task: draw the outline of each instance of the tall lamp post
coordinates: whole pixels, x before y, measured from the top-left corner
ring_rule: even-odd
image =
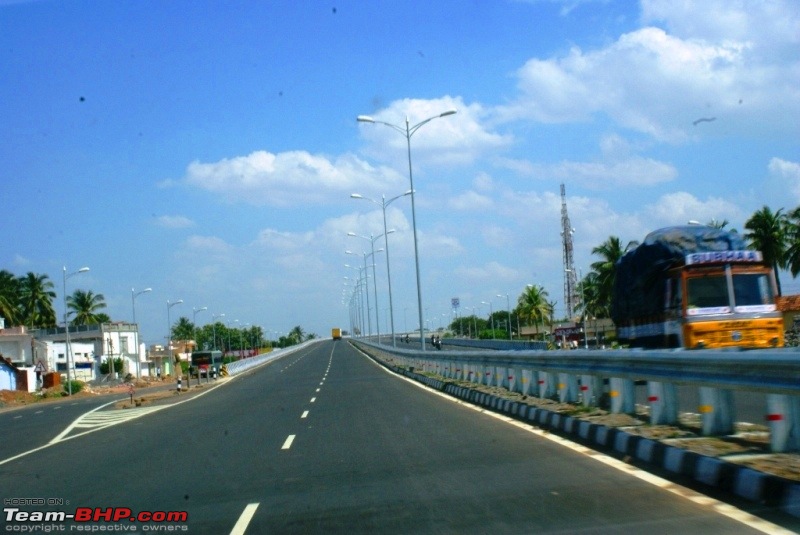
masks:
[[[493,303],[489,302],[482,301],[481,304],[484,304],[489,306],[490,314],[489,318],[490,317],[492,333],[492,339],[495,339],[494,326],[493,309],[492,304]]]
[[[369,235],[370,237],[358,235],[353,232],[347,232],[348,236],[357,237],[364,239],[370,242],[372,251],[370,255],[373,259],[372,267],[373,275],[373,284],[375,305],[376,329],[379,344],[381,343],[381,339],[379,323],[377,287],[376,267],[375,256],[374,256],[376,252],[386,251],[386,249],[381,249],[375,250],[375,241],[382,237],[386,238],[386,233],[376,236]],[[390,229],[387,233],[392,233],[396,231]],[[387,253],[387,273],[388,271],[388,251]],[[388,248],[388,241],[385,240],[385,242]]]
[[[216,336],[216,321],[214,321],[218,318],[225,317],[225,313],[220,313],[222,314],[214,315],[212,313],[212,319],[213,341],[213,349],[217,351]]]
[[[365,284],[366,306],[367,323],[368,333],[368,337],[371,337],[371,324],[370,307],[368,287],[368,282],[365,282],[368,280],[367,259],[368,255],[365,251],[363,254],[364,266],[363,265],[364,272]],[[344,254],[359,256],[358,254],[352,251],[346,250]],[[373,261],[373,268],[374,266],[374,259]],[[374,280],[374,274],[373,277]]]
[[[411,195],[411,190],[402,194],[391,198],[387,201],[384,194],[382,195],[381,202],[365,197],[357,193],[351,194],[351,198],[358,199],[363,199],[379,205],[382,209],[383,217],[385,251],[387,270],[387,275],[389,299],[389,311],[391,327],[392,342],[392,346],[396,347],[395,331],[394,327],[393,310],[392,292],[389,257],[388,234],[393,231],[387,230],[386,207],[395,200],[405,196]]]
[[[586,322],[586,308],[585,293],[584,282],[582,279],[582,275],[581,268],[578,268],[578,279],[581,291],[582,310],[581,319],[583,324],[584,338],[584,348],[588,350],[588,334]],[[570,269],[565,269],[565,272],[571,273],[573,271]]]
[[[67,269],[65,265],[63,268],[63,289],[64,317],[66,340],[66,357],[67,373],[68,393],[71,397],[72,393],[71,374],[71,346],[69,330],[67,304],[67,297],[66,280],[79,273],[89,272],[90,267],[82,267],[77,271],[67,275]]]
[[[134,334],[134,344],[136,355],[136,363],[137,379],[140,378],[140,359],[138,337],[138,324],[136,331]],[[137,325],[136,324],[135,298],[145,293],[151,292],[153,288],[147,288],[137,293],[133,287],[131,291],[132,297],[133,324]]]
[[[167,344],[169,352],[169,361],[170,365],[174,367],[172,348],[171,337],[172,331],[171,327],[170,314],[170,309],[174,306],[183,303],[183,299],[180,299],[171,303],[168,299],[167,304],[167,311],[168,327]],[[175,376],[179,378],[181,376],[177,375]]]
[[[512,333],[511,322],[510,299],[509,294],[501,295],[503,294],[497,294],[497,297],[505,297],[507,300],[508,323],[508,325],[509,340],[513,340]]]
[[[451,109],[436,115],[428,118],[412,126],[410,124],[407,116],[404,127],[377,120],[367,115],[358,115],[357,122],[376,123],[385,125],[398,132],[406,138],[407,144],[408,164],[411,196],[412,216],[412,221],[414,240],[415,262],[418,308],[418,315],[421,350],[425,352],[425,343],[421,286],[419,261],[418,244],[415,209],[415,198],[413,180],[411,153],[411,138],[422,126],[435,119],[448,116],[457,113],[456,109]]]
[[[200,349],[197,344],[197,330],[195,322],[197,313],[208,310],[208,307],[203,307],[199,308],[193,308],[193,317],[192,322],[194,333],[193,332],[195,339],[195,347],[196,349]]]

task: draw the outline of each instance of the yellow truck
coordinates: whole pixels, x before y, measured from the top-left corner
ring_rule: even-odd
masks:
[[[339,328],[332,328],[331,335],[333,340],[340,340],[342,336],[341,333],[341,329]]]
[[[731,347],[758,348],[780,347],[784,345],[784,329],[782,317],[775,304],[776,284],[774,273],[759,251],[750,250],[739,234],[705,226],[667,227],[650,233],[641,245],[626,254],[617,262],[611,316],[616,325],[619,341],[633,347],[702,349]]]

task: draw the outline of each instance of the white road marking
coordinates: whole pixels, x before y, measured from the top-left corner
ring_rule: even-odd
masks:
[[[15,416],[14,419],[18,419],[22,418],[22,417],[20,414],[19,416]]]
[[[314,403],[316,399],[316,397],[314,397],[310,399],[310,403]]]
[[[297,435],[289,435],[285,441],[281,449],[286,450],[290,449],[291,446],[296,436]]]
[[[309,413],[309,410],[308,412],[307,410],[302,413],[301,418],[303,419],[307,417]]]
[[[246,506],[229,535],[243,535],[247,528],[259,505],[259,503],[251,503]]]
[[[319,388],[318,388],[315,390],[317,393],[320,392],[321,389]]]

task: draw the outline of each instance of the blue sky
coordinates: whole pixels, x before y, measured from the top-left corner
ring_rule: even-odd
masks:
[[[61,315],[62,269],[92,268],[70,279],[69,286],[104,294],[112,320],[132,320],[131,289],[153,288],[136,299],[136,316],[147,344],[163,342],[167,329],[167,301],[185,301],[171,309],[172,320],[183,315],[204,324],[220,313],[231,326],[258,325],[268,332],[284,333],[296,325],[326,337],[334,324],[348,328],[348,311],[341,298],[362,262],[370,241],[346,235],[377,236],[383,233],[381,209],[349,194],[391,198],[409,189],[405,138],[384,125],[356,123],[362,113],[393,124],[415,123],[454,107],[459,113],[427,123],[411,138],[424,313],[434,327],[449,323],[451,298],[459,297],[463,315],[506,308],[529,284],[543,284],[563,315],[559,185],[565,183],[577,266],[587,273],[593,248],[614,234],[627,243],[661,226],[724,218],[737,230],[761,206],[790,209],[800,204],[800,9],[796,1],[678,1],[511,0],[412,2],[378,1],[50,1],[0,0],[0,149],[5,237],[0,243],[0,266],[16,274],[46,273],[55,281]],[[396,330],[417,328],[411,202],[403,197],[387,209]],[[385,256],[377,252],[379,317],[385,333],[388,303]],[[800,283],[784,278],[784,291],[800,293]]]

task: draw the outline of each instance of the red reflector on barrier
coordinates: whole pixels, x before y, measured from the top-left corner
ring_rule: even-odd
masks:
[[[783,420],[784,416],[781,414],[768,414],[770,415],[766,415],[766,420],[769,421],[779,421]]]
[[[659,400],[658,396],[649,396],[648,399],[649,402],[655,402]]]

